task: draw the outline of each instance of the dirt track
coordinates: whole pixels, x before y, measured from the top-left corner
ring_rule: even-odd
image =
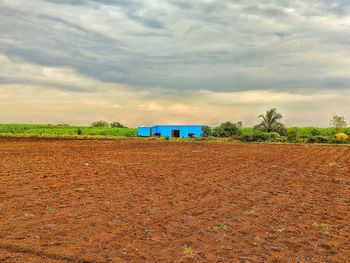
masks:
[[[0,262],[103,262],[107,261],[118,262],[350,262],[350,147],[287,145],[258,145],[219,143],[197,143],[122,141],[37,140],[33,139],[0,139]]]

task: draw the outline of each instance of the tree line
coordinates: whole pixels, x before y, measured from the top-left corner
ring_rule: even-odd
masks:
[[[234,123],[227,121],[214,128],[207,126],[203,127],[202,131],[205,138],[211,136],[216,137],[234,137],[242,141],[268,141],[266,140],[274,141],[278,140],[283,141],[297,142],[297,134],[295,130],[291,129],[287,129],[286,125],[282,121],[283,115],[278,112],[276,108],[273,108],[258,116],[262,120],[252,128],[254,133],[242,135],[241,130],[243,126],[241,121]],[[334,129],[334,136],[322,136],[317,129],[311,130],[312,138],[301,138],[307,140],[304,142],[319,142],[321,143],[346,141],[350,138],[347,134],[341,133],[342,129],[346,128],[347,124],[344,117],[335,115],[330,119],[330,127]]]

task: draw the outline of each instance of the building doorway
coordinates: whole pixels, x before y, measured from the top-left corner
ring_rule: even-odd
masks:
[[[172,130],[172,137],[175,138],[179,138],[180,136],[180,130]]]

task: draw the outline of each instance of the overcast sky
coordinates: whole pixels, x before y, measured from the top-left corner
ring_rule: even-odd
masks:
[[[332,114],[343,115],[350,123],[350,0],[344,0],[230,0],[171,0],[30,0],[0,0],[0,123],[55,123],[88,124],[96,120],[119,121],[131,126],[161,123],[196,124],[215,125],[227,120],[236,121],[242,120],[247,127],[258,122],[257,115],[274,106],[284,114],[284,121],[289,125],[309,125],[328,126]]]

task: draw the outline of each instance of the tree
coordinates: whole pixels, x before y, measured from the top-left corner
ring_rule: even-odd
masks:
[[[345,117],[341,116],[334,115],[330,121],[330,126],[336,129],[336,131],[338,131],[347,126],[347,124],[345,120]]]
[[[236,125],[238,128],[242,128],[243,126],[243,122],[242,121],[238,121],[236,124]]]
[[[280,134],[285,133],[286,129],[284,124],[279,121],[283,118],[282,114],[278,113],[276,109],[274,108],[267,111],[266,111],[265,115],[259,115],[259,118],[262,118],[262,122],[256,125],[254,128],[260,130],[264,132],[277,132]]]
[[[231,137],[235,135],[239,135],[240,134],[240,130],[239,128],[240,124],[229,122],[231,121],[228,121],[221,124],[213,130],[213,135],[217,137]]]
[[[211,127],[207,126],[203,126],[202,129],[202,133],[203,137],[208,137],[210,136],[212,132]]]
[[[113,128],[125,128],[127,127],[122,124],[123,123],[117,122],[112,122],[111,124],[110,122],[110,127]]]
[[[105,121],[101,120],[93,123],[92,124],[93,127],[98,127],[105,128],[110,127],[109,123]]]

